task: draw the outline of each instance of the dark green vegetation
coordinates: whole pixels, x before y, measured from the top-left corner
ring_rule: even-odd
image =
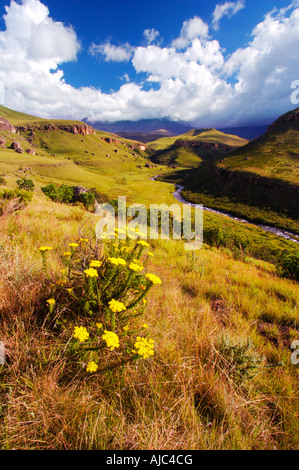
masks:
[[[212,160],[208,156],[195,170],[181,171],[164,178],[165,181],[172,181],[184,185],[185,189],[182,194],[186,200],[241,217],[256,223],[267,224],[299,233],[298,218],[298,211],[299,189],[298,185],[299,175],[298,171],[299,127],[299,108],[284,115],[271,125],[264,135],[220,158]]]
[[[299,180],[299,107],[280,117],[270,126],[265,134],[259,138],[255,139],[245,146],[233,152],[225,158],[220,167],[233,171],[243,171],[252,173],[272,179],[297,184]]]

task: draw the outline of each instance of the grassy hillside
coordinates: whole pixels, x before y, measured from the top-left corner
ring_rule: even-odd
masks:
[[[203,204],[209,207],[227,212],[260,223],[268,224],[298,232],[299,167],[298,163],[299,133],[299,108],[284,115],[271,125],[268,130],[263,136],[236,150],[224,156],[221,161],[205,162],[197,169],[188,175],[184,174],[184,184],[186,189],[183,195],[190,202]]]
[[[0,131],[0,137],[5,137],[6,143],[4,147],[0,149],[0,161],[1,175],[9,181],[13,181],[25,174],[33,178],[39,187],[44,186],[51,182],[59,184],[80,185],[89,188],[94,188],[113,197],[120,195],[127,196],[129,203],[136,199],[135,195],[138,194],[140,203],[159,202],[170,202],[170,190],[165,185],[153,182],[150,178],[159,172],[163,172],[163,168],[148,169],[144,166],[151,163],[148,159],[146,153],[139,149],[140,143],[121,138],[113,134],[98,131],[94,134],[86,135],[75,135],[58,127],[71,125],[84,124],[76,121],[53,121],[43,120],[12,111],[2,107],[0,110],[0,114],[16,126],[25,127],[16,134]],[[25,153],[19,154],[8,148],[13,141],[18,141]],[[31,155],[25,152],[32,148],[37,154]],[[48,125],[56,126],[54,130],[48,130],[44,127]],[[159,184],[159,197],[155,196]],[[104,139],[110,139],[111,144]]]
[[[110,198],[127,194],[129,202],[173,204],[173,185],[150,180],[152,176],[166,171],[167,167],[144,168],[149,161],[136,143],[100,131],[89,135],[75,135],[59,128],[56,121],[54,130],[45,130],[44,121],[31,131],[34,121],[10,112],[16,126],[26,126],[19,134],[3,133],[6,143],[0,150],[0,201],[10,205],[9,190],[16,189],[18,179],[25,176],[34,182],[35,188],[27,202],[14,211],[0,214],[0,339],[5,345],[6,361],[0,368],[0,450],[135,450],[298,449],[298,365],[291,363],[291,342],[299,339],[298,284],[281,271],[280,262],[286,252],[297,263],[297,244],[214,213],[204,213],[204,245],[198,252],[186,252],[183,241],[157,240],[144,245],[127,241],[101,242],[95,239],[95,228],[99,218],[79,204],[63,204],[52,202],[40,189],[50,182],[95,187]],[[18,153],[7,148],[17,139],[24,150],[34,148],[37,154]]]
[[[272,124],[269,129],[264,135],[245,146],[235,151],[224,159],[224,161],[218,166],[234,171],[245,171],[270,178],[274,178],[292,183],[298,184],[299,178],[299,122],[298,118],[299,114],[299,108],[298,108],[280,117],[277,121]]]
[[[161,164],[171,166],[187,167],[194,168],[198,167],[202,160],[208,160],[220,158],[228,152],[235,148],[246,144],[248,141],[232,135],[228,135],[214,129],[193,129],[179,136],[162,138],[152,143],[148,144],[148,153],[150,153],[152,161],[157,164]]]
[[[277,277],[273,265],[250,258],[236,261],[229,250],[217,249],[207,245],[198,253],[188,254],[180,241],[157,241],[152,243],[153,256],[146,267],[147,272],[155,273],[162,281],[162,285],[154,286],[148,295],[146,310],[138,324],[148,324],[150,338],[154,339],[154,357],[105,373],[86,373],[86,361],[72,359],[69,352],[74,326],[83,325],[82,319],[70,316],[71,308],[59,310],[61,302],[69,296],[62,282],[64,265],[62,258],[70,243],[78,240],[78,236],[87,236],[95,224],[82,209],[55,204],[35,194],[32,204],[22,212],[2,219],[0,226],[1,241],[0,258],[0,335],[6,347],[7,361],[0,369],[1,434],[0,449],[90,449],[123,450],[150,449],[154,450],[239,449],[298,449],[298,367],[290,362],[290,343],[298,337],[298,285],[291,281]],[[43,269],[42,258],[37,248],[42,245],[53,247],[47,258],[47,271]],[[51,315],[46,301],[54,294],[56,301],[55,309]],[[93,331],[94,318],[88,329]]]
[[[232,147],[238,147],[244,145],[248,143],[248,141],[237,136],[225,134],[213,128],[207,129],[193,129],[181,135],[172,137],[164,137],[148,144],[148,148],[154,151],[163,150],[168,147],[172,146],[177,140],[194,141],[219,143],[231,146]]]

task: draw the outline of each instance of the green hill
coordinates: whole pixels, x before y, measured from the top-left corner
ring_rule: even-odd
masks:
[[[236,150],[226,157],[222,163],[217,166],[224,168],[234,171],[244,171],[257,174],[258,175],[282,180],[297,184],[299,180],[299,108],[287,113],[282,116],[270,126],[265,134],[259,138],[252,141],[243,147]]]
[[[299,228],[297,221],[298,216],[299,178],[298,152],[299,144],[299,107],[282,116],[270,126],[268,130],[263,136],[228,154],[219,162],[204,162],[201,166],[185,179],[185,196],[189,201],[206,205],[215,209],[223,210],[259,223],[267,223],[298,232]]]
[[[8,120],[16,129],[15,133],[0,129],[0,138],[4,139],[4,145],[0,146],[0,161],[1,175],[13,186],[16,179],[25,174],[33,178],[37,186],[41,187],[51,182],[59,184],[80,185],[89,188],[96,188],[101,192],[108,193],[113,197],[120,195],[128,196],[128,201],[133,201],[138,193],[141,203],[148,203],[154,199],[158,183],[151,181],[151,177],[164,170],[154,168],[145,151],[141,142],[129,140],[107,132],[97,131],[83,122],[70,120],[48,120],[16,112],[2,106],[0,106],[0,116]],[[170,191],[161,183],[161,194],[163,202],[170,201]],[[9,148],[13,142],[18,142],[23,152],[18,153]]]
[[[248,141],[237,136],[225,134],[213,128],[207,129],[193,129],[179,136],[173,137],[165,137],[148,144],[148,150],[151,154],[152,161],[156,163],[170,166],[191,167],[198,167],[202,160],[219,158],[223,155],[241,146],[245,145]]]

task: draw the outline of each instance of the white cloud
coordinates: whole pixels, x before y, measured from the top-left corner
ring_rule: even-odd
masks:
[[[24,0],[22,5],[12,1],[10,7],[6,7],[6,14],[4,17],[6,25],[6,32],[0,32],[0,42],[1,52],[9,56],[10,60],[21,59],[28,62],[24,65],[36,68],[41,68],[45,70],[50,68],[56,69],[58,65],[66,61],[75,60],[80,46],[75,33],[72,28],[64,25],[60,22],[54,22],[49,16],[48,8],[37,0]],[[5,63],[2,63],[2,67],[5,67]]]
[[[152,43],[157,41],[157,40],[160,35],[159,31],[158,31],[153,28],[149,29],[146,29],[143,34],[147,42],[147,44],[152,44]]]
[[[92,87],[75,88],[66,83],[59,65],[63,62],[75,60],[80,49],[80,44],[73,29],[52,19],[47,8],[38,0],[24,0],[21,4],[14,1],[6,9],[5,21],[6,29],[0,32],[0,55],[1,59],[0,78],[0,99],[5,93],[5,105],[14,109],[43,117],[54,117],[111,121],[128,119],[135,120],[146,118],[166,117],[196,122],[198,126],[224,126],[257,121],[257,116],[262,121],[269,120],[292,108],[290,83],[298,78],[299,49],[299,9],[293,4],[287,9],[271,12],[253,29],[250,44],[235,51],[230,57],[226,57],[221,45],[210,36],[208,25],[197,17],[184,22],[180,35],[170,46],[164,47],[152,44],[134,49],[130,45],[116,46],[106,43],[107,48],[99,51],[107,60],[129,60],[137,74],[145,74],[145,80],[139,85],[130,81],[129,74],[123,75],[123,83],[117,92],[105,93]]]
[[[207,38],[209,31],[209,27],[200,17],[195,17],[191,19],[184,22],[181,31],[180,36],[172,42],[172,46],[178,49],[183,49],[189,45],[194,39],[199,38]]]
[[[93,43],[89,50],[92,55],[103,55],[106,62],[128,62],[132,55],[134,49],[129,45],[131,44],[126,43],[120,46],[115,46],[108,41],[105,43],[97,45]]]
[[[224,16],[228,16],[230,18],[236,14],[236,13],[245,8],[245,0],[239,0],[236,2],[232,2],[228,1],[223,4],[217,4],[213,13],[213,18],[212,25],[215,30],[219,30],[219,25],[220,21]]]

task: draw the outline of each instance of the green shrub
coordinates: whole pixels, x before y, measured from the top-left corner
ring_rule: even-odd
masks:
[[[218,351],[219,353],[219,358],[218,360],[220,368],[228,373],[229,377],[233,379],[235,383],[240,384],[244,381],[253,377],[263,365],[264,359],[255,348],[252,341],[248,340],[237,342],[233,341],[229,336],[222,336],[220,342]]]
[[[299,281],[299,253],[294,251],[293,252],[289,251],[285,251],[278,260],[277,265],[277,271],[281,276],[293,279],[297,281]]]
[[[20,180],[17,180],[16,182],[20,190],[21,189],[22,189],[26,191],[33,191],[35,186],[32,180],[28,179],[26,179],[25,177]]]
[[[2,177],[0,177],[0,185],[6,185],[6,180]]]
[[[56,202],[65,203],[69,203],[72,201],[74,193],[74,187],[65,185],[58,186],[53,183],[52,183],[41,189],[45,195],[49,197],[52,201]]]
[[[82,193],[79,197],[79,200],[84,206],[86,210],[88,210],[93,207],[96,197],[94,193],[90,191],[86,193]]]

